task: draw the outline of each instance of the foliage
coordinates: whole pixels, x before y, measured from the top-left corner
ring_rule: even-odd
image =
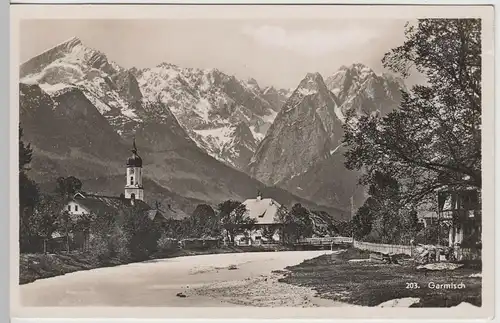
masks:
[[[37,234],[32,225],[34,208],[39,201],[40,195],[38,185],[28,177],[27,173],[29,169],[28,165],[32,162],[32,150],[30,144],[26,144],[22,141],[23,131],[19,125],[19,239],[21,251],[31,251],[39,241],[37,238]]]
[[[346,237],[351,237],[353,233],[353,225],[352,221],[339,221],[336,225],[337,232],[339,236]]]
[[[262,235],[266,240],[270,242],[274,241],[274,235],[275,235],[277,230],[276,227],[270,226],[266,226],[262,228]]]
[[[336,222],[332,219],[331,215],[324,211],[310,210],[310,216],[313,222],[313,234],[320,236],[334,236],[338,234],[338,230]]]
[[[199,204],[196,208],[191,216],[187,219],[187,223],[188,233],[190,237],[218,237],[221,233],[221,224],[215,212],[211,206],[206,204]]]
[[[117,214],[113,213],[100,213],[96,214],[92,214],[89,218],[91,237],[89,243],[89,248],[92,255],[96,258],[99,263],[106,264],[115,258],[124,260],[129,258],[128,243],[129,238],[121,226],[121,223],[117,219]]]
[[[123,210],[121,217],[123,233],[128,237],[126,244],[131,257],[136,260],[143,260],[148,258],[148,256],[157,251],[157,243],[161,235],[161,230],[149,217],[145,216],[142,210],[135,206],[129,209]]]
[[[178,245],[178,243],[176,239],[171,238],[171,236],[169,236],[167,232],[163,232],[157,242],[159,251],[164,251],[177,249]]]
[[[167,219],[167,220],[164,225],[164,231],[166,236],[175,239],[179,239],[188,237],[189,233],[190,227],[189,219],[177,220],[179,219]]]
[[[54,232],[67,227],[62,223],[63,221],[61,211],[63,207],[63,201],[59,197],[52,195],[44,194],[41,198],[39,203],[37,204],[31,224],[36,231],[37,235],[46,239],[50,239]]]
[[[394,196],[401,206],[418,203],[433,195],[437,189],[444,187],[460,188],[469,186],[481,188],[481,23],[479,19],[420,19],[416,25],[407,25],[405,42],[385,55],[383,62],[384,66],[407,77],[413,67],[427,77],[427,84],[414,86],[409,93],[404,93],[400,107],[384,117],[372,115],[359,117],[357,121],[350,119],[345,126],[345,135],[343,141],[348,147],[346,154],[346,166],[350,169],[364,170],[360,182],[368,186],[374,182],[374,174],[382,173],[404,185],[398,196]]]
[[[311,219],[311,214],[309,210],[308,210],[299,203],[295,203],[290,211],[283,207],[278,210],[277,217],[276,221],[282,224],[281,239],[284,243],[293,243],[299,239],[304,237],[308,237],[312,236],[313,232],[313,223]]]
[[[449,230],[446,226],[435,223],[429,225],[421,230],[416,234],[415,243],[422,244],[430,244],[437,245],[438,243],[442,245],[448,245],[448,236]]]
[[[354,237],[359,240],[363,239],[366,236],[371,232],[372,228],[373,220],[376,216],[374,213],[373,205],[374,203],[372,198],[368,198],[362,206],[358,210],[354,217],[352,222]]]
[[[295,236],[298,238],[311,237],[313,233],[313,223],[311,219],[309,210],[304,207],[299,203],[296,203],[292,208],[290,212],[292,216],[295,223]]]
[[[247,211],[246,207],[241,203],[237,201],[231,200],[226,200],[218,205],[218,217],[223,228],[226,234],[226,237],[229,242],[234,242],[234,237],[238,234],[242,234],[246,232],[250,229],[255,225],[256,221],[255,219],[249,217]]]
[[[28,165],[31,164],[33,151],[30,144],[25,144],[22,140],[23,134],[23,130],[19,124],[18,130],[19,134],[19,141],[18,139],[19,147],[19,172],[23,172],[29,170]]]
[[[70,177],[61,177],[57,178],[56,182],[57,184],[55,191],[57,193],[62,196],[66,198],[70,198],[71,197],[77,192],[81,190],[82,186],[82,182],[77,178],[73,176],[68,176]]]

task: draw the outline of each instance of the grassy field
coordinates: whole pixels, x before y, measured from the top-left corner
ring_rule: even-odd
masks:
[[[77,271],[93,269],[103,267],[109,267],[134,262],[115,259],[110,259],[104,263],[96,261],[89,253],[77,252],[71,253],[45,254],[20,254],[20,262],[19,283],[24,284],[32,282],[38,279],[53,277]],[[245,247],[226,247],[214,249],[179,249],[156,254],[150,258],[152,259],[171,258],[175,257],[196,255],[228,253],[251,252],[276,251],[256,246],[249,246]]]
[[[378,264],[366,261],[354,262],[349,262],[350,259],[364,259],[369,258],[369,252],[349,248],[347,251],[336,255],[326,255],[305,261],[298,265],[287,268],[290,272],[280,281],[296,285],[309,287],[315,289],[320,297],[365,306],[374,306],[389,300],[407,297],[419,297],[421,301],[411,307],[449,307],[457,305],[462,302],[468,302],[477,306],[481,306],[481,277],[468,277],[481,271],[480,264],[467,264],[458,269],[447,271],[435,271],[417,270],[415,264],[409,259],[399,262],[402,264]],[[435,289],[429,287],[429,283],[440,284],[463,283],[466,287],[462,289]]]

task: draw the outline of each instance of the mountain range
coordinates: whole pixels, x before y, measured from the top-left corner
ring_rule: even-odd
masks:
[[[347,218],[350,198],[355,195],[357,204],[362,203],[364,190],[356,185],[358,174],[344,169],[341,144],[343,117],[349,109],[361,114],[377,112],[384,114],[398,106],[404,84],[401,80],[389,74],[378,75],[362,64],[343,67],[325,79],[318,73],[308,73],[294,91],[271,87],[261,88],[255,79],[240,80],[216,69],[183,68],[172,64],[164,63],[152,68],[126,69],[111,61],[103,53],[85,46],[78,38],[71,38],[20,65],[20,123],[24,130],[25,140],[31,143],[35,151],[32,166],[32,177],[43,184],[52,181],[58,176],[74,175],[82,179],[85,186],[97,193],[122,193],[124,165],[133,136],[145,163],[145,195],[188,213],[200,202],[215,204],[228,198],[242,200],[254,196],[258,189],[286,205],[298,202],[316,209],[329,212],[338,218]]]

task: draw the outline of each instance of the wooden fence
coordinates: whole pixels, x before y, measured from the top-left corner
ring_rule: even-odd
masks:
[[[375,252],[386,254],[405,254],[413,257],[413,247],[408,245],[400,245],[382,244],[370,243],[366,242],[354,241],[353,246],[361,250],[365,250]]]

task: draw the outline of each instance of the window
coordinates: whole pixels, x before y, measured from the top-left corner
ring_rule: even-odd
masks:
[[[134,185],[134,180],[132,175],[130,178],[130,185]]]
[[[75,205],[75,211],[78,211],[78,205]]]
[[[68,211],[71,211],[71,205],[68,205],[67,207]]]

